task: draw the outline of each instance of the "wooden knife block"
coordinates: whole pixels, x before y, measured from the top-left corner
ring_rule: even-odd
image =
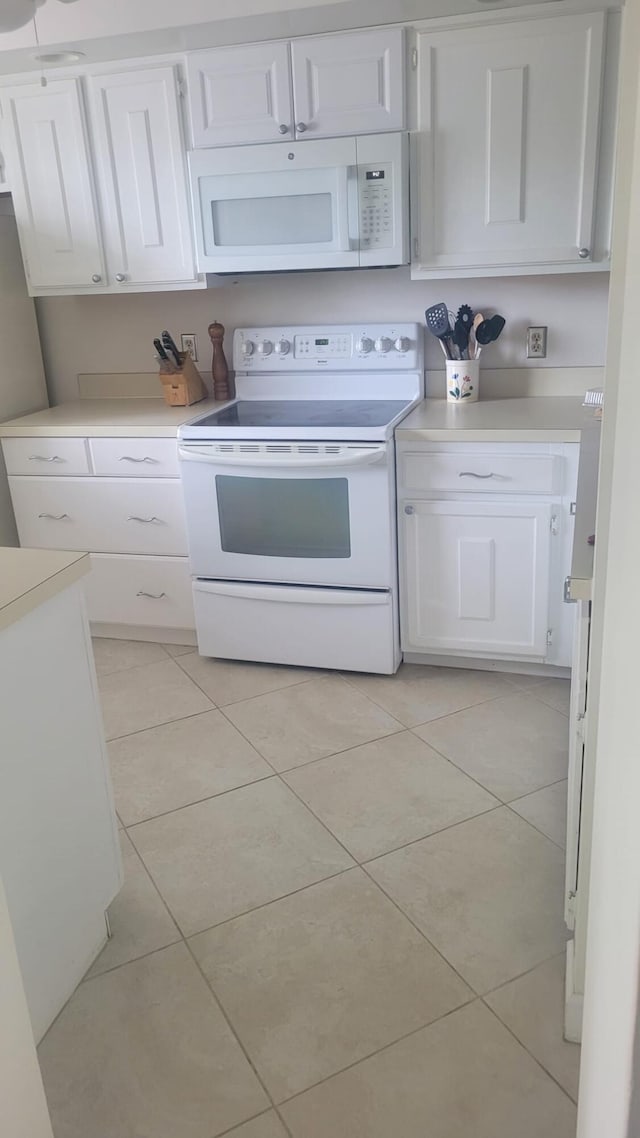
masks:
[[[172,373],[160,371],[159,376],[162,384],[164,401],[171,406],[189,406],[207,397],[208,393],[201,377],[194,364],[190,354],[182,354],[181,369]]]

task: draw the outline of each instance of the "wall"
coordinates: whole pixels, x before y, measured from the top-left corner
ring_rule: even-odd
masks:
[[[156,293],[86,297],[56,297],[39,299],[36,303],[51,402],[58,403],[78,396],[76,374],[98,372],[149,372],[155,368],[152,339],[168,327],[177,340],[180,333],[197,333],[201,371],[209,370],[211,355],[206,328],[213,319],[221,321],[227,329],[225,344],[229,348],[235,326],[372,321],[424,321],[424,309],[443,297],[452,309],[467,301],[475,310],[501,311],[508,323],[500,341],[483,352],[485,367],[603,367],[605,355],[608,274],[596,273],[529,278],[423,282],[410,282],[408,269],[387,270],[255,276],[202,292]],[[525,331],[528,324],[545,324],[549,326],[548,357],[542,361],[525,360]],[[437,342],[427,336],[427,368],[442,368],[443,358]]]

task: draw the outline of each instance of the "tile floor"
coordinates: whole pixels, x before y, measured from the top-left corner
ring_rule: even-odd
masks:
[[[126,884],[111,910],[112,938],[41,1044],[40,1057],[56,1138],[420,1138],[540,1138],[573,1138],[579,1049],[562,1041],[564,928],[562,916],[568,682],[406,665],[393,679],[203,660],[190,648],[97,639],[95,649],[122,841]]]

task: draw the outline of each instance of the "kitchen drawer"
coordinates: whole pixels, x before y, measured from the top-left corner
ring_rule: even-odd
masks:
[[[187,556],[187,544],[181,483],[169,480],[83,479],[66,479],[10,477],[9,482],[20,542],[22,546],[103,552]]]
[[[187,558],[124,556],[94,554],[91,559],[92,570],[86,579],[85,589],[89,618],[94,623],[123,624],[164,628],[194,629],[194,617],[190,571]]]
[[[179,478],[179,472],[176,439],[164,438],[135,439],[127,438],[96,438],[88,440],[92,457],[94,473],[100,476],[129,477],[156,477]]]
[[[562,458],[549,454],[528,454],[518,455],[499,451],[471,453],[465,452],[404,452],[400,458],[399,483],[403,493],[430,492],[534,494],[549,495],[558,492]]]
[[[77,476],[91,474],[86,440],[79,438],[6,438],[1,441],[8,474],[21,475]]]

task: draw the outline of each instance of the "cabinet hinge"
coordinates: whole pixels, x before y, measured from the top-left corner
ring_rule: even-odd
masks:
[[[178,93],[181,98],[185,98],[186,90],[185,83],[183,79],[179,78],[177,81],[177,85]]]
[[[553,536],[557,536],[559,532],[559,519],[558,515],[554,513],[551,517],[550,522],[550,531]]]
[[[570,516],[575,516],[576,514],[577,502],[573,500],[570,504]]]
[[[552,648],[553,640],[553,629],[548,629],[546,636],[546,644],[548,650],[551,646]]]
[[[420,252],[418,238],[414,236],[413,241],[413,249],[414,259],[418,261]]]
[[[418,49],[414,46],[411,51],[411,65],[413,71],[417,70],[418,66]]]

